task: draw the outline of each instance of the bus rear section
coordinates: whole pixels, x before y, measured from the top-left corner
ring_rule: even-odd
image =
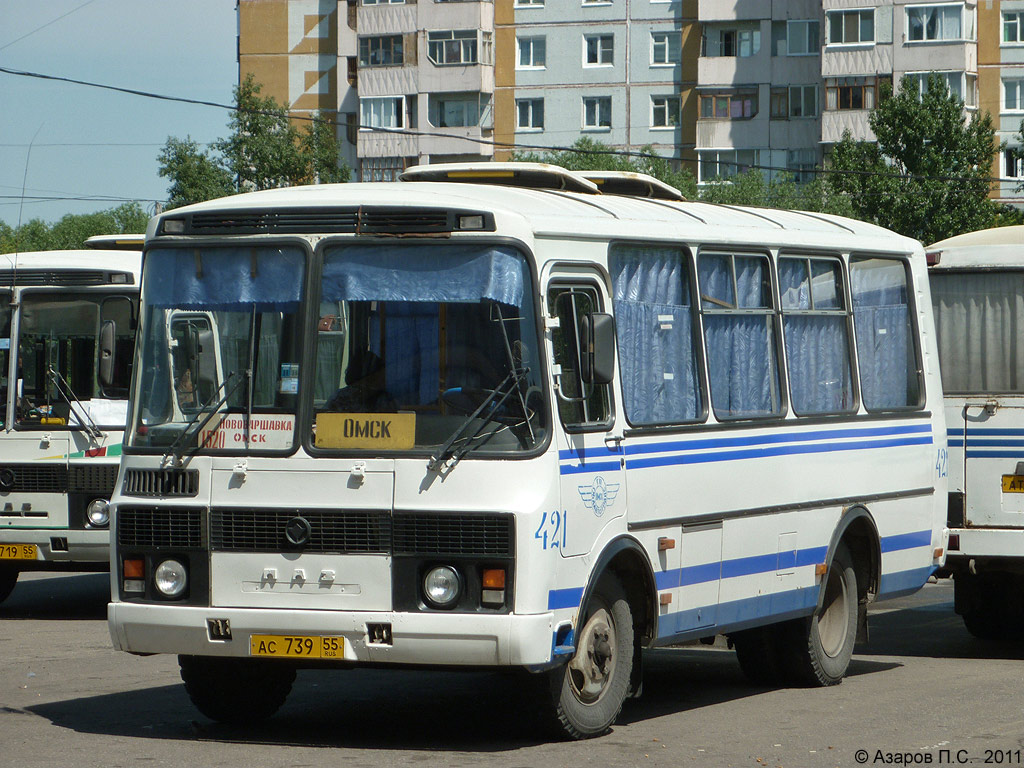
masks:
[[[31,570],[106,570],[109,566],[109,502],[117,477],[126,414],[138,297],[141,239],[134,238],[135,252],[94,250],[8,254],[0,268],[0,368],[2,372],[3,429],[0,444],[0,600],[14,589],[19,573]]]
[[[588,177],[543,165],[427,166],[407,172],[403,182],[326,186],[243,195],[168,212],[153,220],[148,236],[132,403],[120,484],[113,500],[111,635],[115,648],[134,654],[176,653],[187,692],[201,713],[215,720],[249,722],[269,716],[285,701],[298,669],[379,665],[520,670],[526,675],[530,709],[570,738],[602,735],[642,685],[643,649],[727,635],[748,675],[774,684],[831,685],[841,682],[872,601],[916,591],[943,561],[946,485],[936,461],[945,433],[924,263],[920,245],[870,225],[831,217],[690,203],[638,177]]]
[[[1016,226],[979,231],[951,238],[928,247],[929,272],[940,355],[949,439],[948,463],[950,475],[949,509],[950,544],[946,570],[955,580],[955,609],[971,633],[983,639],[1015,639],[1024,620],[1024,332],[1024,227]]]

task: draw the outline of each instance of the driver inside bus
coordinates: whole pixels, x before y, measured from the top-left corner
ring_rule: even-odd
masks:
[[[383,360],[372,351],[366,350],[348,366],[345,375],[346,386],[336,391],[326,404],[325,408],[329,411],[356,413],[395,412],[399,409],[397,402],[386,390],[385,366]]]

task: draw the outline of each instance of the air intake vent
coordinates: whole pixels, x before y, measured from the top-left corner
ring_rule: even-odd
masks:
[[[127,496],[146,497],[194,497],[198,494],[199,476],[197,470],[168,469],[126,469],[122,493]]]
[[[199,548],[202,544],[202,533],[201,529],[202,509],[152,509],[128,507],[120,507],[117,511],[117,545],[123,548],[150,548],[154,547],[187,548]]]
[[[196,214],[191,217],[185,232],[198,235],[207,234],[248,234],[269,233],[300,234],[313,232],[336,233],[348,233],[357,231],[358,215],[357,210],[326,209],[289,212],[233,212],[229,214]]]
[[[12,285],[33,287],[38,286],[82,286],[111,284],[128,285],[134,284],[134,276],[130,273],[99,270],[63,270],[59,271],[44,269],[22,269],[14,270],[0,270],[0,286],[8,286]]]
[[[214,509],[211,513],[211,547],[214,551],[275,552],[294,550],[309,552],[354,553],[385,553],[389,551],[391,527],[388,512],[370,511]],[[301,517],[309,525],[308,540],[300,545],[290,544],[285,534],[289,522]]]
[[[0,491],[9,492],[67,493],[68,488],[68,472],[66,466],[56,465],[33,464],[27,465],[8,464],[0,466]]]
[[[72,465],[69,469],[69,493],[86,493],[109,498],[113,491],[116,484],[118,465],[100,465],[89,464],[85,465]]]
[[[514,553],[514,526],[512,515],[396,514],[394,518],[393,551],[394,555],[456,555],[494,557],[511,557]]]
[[[192,214],[183,218],[164,219],[162,234],[215,235],[276,234],[371,234],[375,235],[446,234],[463,228],[463,222],[475,219],[478,224],[472,227],[472,231],[495,231],[493,216],[488,213],[440,208],[402,208],[365,206],[358,208],[322,208],[281,211],[239,211]],[[172,232],[168,226],[169,221],[176,227]]]

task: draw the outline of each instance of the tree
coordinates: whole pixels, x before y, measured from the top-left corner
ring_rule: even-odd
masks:
[[[207,152],[200,150],[198,144],[188,137],[183,140],[170,137],[158,156],[160,177],[170,178],[169,197],[166,207],[170,209],[193,203],[230,195],[234,192],[234,184],[230,173],[224,168]]]
[[[904,78],[896,95],[885,85],[878,105],[868,117],[878,143],[855,141],[847,132],[833,150],[827,182],[833,193],[848,197],[855,215],[929,244],[960,233],[990,227],[1001,207],[989,199],[991,160],[999,147],[990,113],[965,115],[963,102],[949,91],[944,81],[933,72],[923,95],[914,79]]]
[[[137,202],[128,202],[111,209],[93,213],[77,215],[68,214],[52,225],[35,218],[15,229],[0,223],[0,253],[84,248],[86,239],[94,235],[111,234],[144,233],[148,222],[148,216]]]

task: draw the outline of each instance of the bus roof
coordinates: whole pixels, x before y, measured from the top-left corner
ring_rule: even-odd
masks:
[[[472,166],[457,169],[474,177],[461,180],[439,165],[431,174],[415,169],[416,181],[313,185],[247,193],[175,209],[151,219],[147,239],[158,235],[325,234],[449,234],[453,229],[417,229],[418,221],[444,222],[444,214],[484,213],[493,217],[501,234],[526,237],[671,240],[677,242],[726,243],[762,247],[773,244],[860,251],[918,252],[921,244],[874,225],[829,214],[693,202],[514,185],[508,176],[493,184],[473,172]],[[581,183],[575,189],[597,188],[593,181],[560,168],[552,176],[576,176]],[[445,177],[447,181],[426,180]]]
[[[959,235],[943,240],[927,247],[929,265],[933,269],[960,269],[974,267],[1000,267],[1009,266],[1024,267],[1024,226],[1017,225],[986,229]]]
[[[141,252],[122,250],[97,250],[81,249],[0,254],[0,287],[21,286],[79,286],[113,284],[138,286],[141,267]]]

